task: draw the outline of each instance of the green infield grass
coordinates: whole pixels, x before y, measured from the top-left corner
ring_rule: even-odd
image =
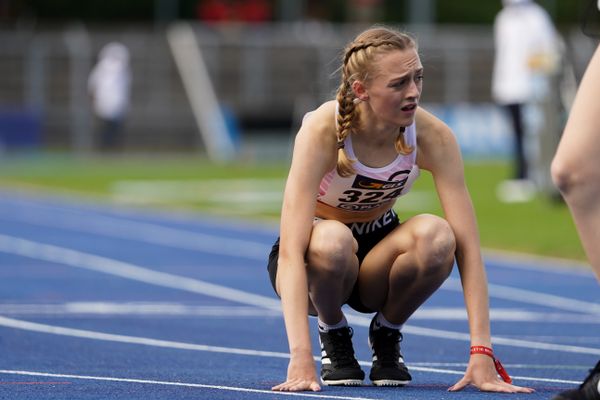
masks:
[[[267,220],[276,226],[288,166],[288,162],[252,163],[242,162],[225,165],[212,164],[202,158],[189,155],[138,155],[75,157],[62,154],[53,155],[39,154],[12,156],[6,154],[0,157],[0,187],[7,189],[35,191],[48,191],[65,195],[91,197],[98,200],[115,202],[143,207],[164,207],[191,210],[205,213],[241,217],[256,220]],[[466,178],[477,214],[483,248],[525,253],[584,261],[585,257],[567,207],[562,203],[539,196],[528,202],[505,204],[496,198],[496,186],[509,176],[509,163],[499,161],[467,161],[465,167]],[[426,212],[442,215],[430,175],[424,171],[408,195],[397,202],[396,209],[403,220],[413,214]]]

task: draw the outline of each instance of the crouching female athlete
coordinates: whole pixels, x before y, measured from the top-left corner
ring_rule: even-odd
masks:
[[[269,257],[269,273],[275,290],[281,298],[291,357],[285,382],[272,388],[278,391],[320,390],[311,348],[308,314],[317,316],[322,358],[321,383],[328,385],[357,385],[363,382],[364,374],[355,358],[351,339],[352,335],[341,308],[345,303],[360,312],[375,313],[369,329],[369,342],[374,355],[369,377],[374,385],[403,386],[412,380],[400,352],[401,329],[406,320],[448,278],[456,258],[463,285],[471,336],[471,357],[464,377],[449,389],[455,391],[471,384],[484,391],[529,392],[533,390],[512,385],[498,378],[491,350],[487,281],[480,251],[477,227],[471,202],[464,180],[461,156],[453,134],[445,124],[419,106],[423,77],[423,69],[414,39],[405,34],[388,28],[376,27],[362,32],[345,50],[336,100],[327,102],[305,116],[301,129],[297,135],[282,208],[280,235]],[[392,208],[396,200],[409,191],[421,168],[432,173],[446,219],[423,213],[401,222]]]

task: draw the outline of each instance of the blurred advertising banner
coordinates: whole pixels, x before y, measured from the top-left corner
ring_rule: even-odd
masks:
[[[464,156],[468,158],[481,158],[504,159],[512,155],[513,147],[513,139],[509,122],[499,107],[493,103],[459,103],[450,105],[434,103],[423,104],[423,107],[445,122],[454,132]],[[525,111],[525,117],[527,128],[527,143],[528,151],[534,154],[537,152],[537,136],[539,132],[538,128],[542,122],[542,110],[534,106],[528,106]]]

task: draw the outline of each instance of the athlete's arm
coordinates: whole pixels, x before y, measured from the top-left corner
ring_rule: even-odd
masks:
[[[456,260],[462,283],[468,318],[472,346],[485,346],[491,348],[491,342],[487,278],[481,254],[479,236],[474,210],[464,177],[464,169],[459,147],[451,130],[441,121],[423,109],[419,109],[417,115],[418,150],[417,163],[420,167],[431,172],[445,217],[452,228],[456,239]],[[529,391],[529,389],[517,387],[498,379],[492,359],[486,355],[476,354],[471,356],[468,369],[464,377],[449,390],[459,390],[471,383],[481,390],[506,392]]]
[[[305,255],[309,242],[315,214],[316,202],[320,181],[326,172],[334,168],[337,157],[333,102],[325,104],[305,118],[295,140],[292,162],[285,189],[281,217],[279,259],[276,285],[282,301],[284,318],[291,356],[286,382],[274,387],[273,390],[289,391],[310,390],[320,390],[312,353],[308,319],[308,286],[305,262]]]

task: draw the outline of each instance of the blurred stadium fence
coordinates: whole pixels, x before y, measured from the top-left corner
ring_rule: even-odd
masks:
[[[130,48],[133,77],[132,106],[125,127],[123,145],[125,150],[223,152],[226,159],[241,146],[243,150],[254,143],[254,156],[259,159],[269,148],[274,149],[268,156],[287,156],[290,140],[303,114],[324,100],[332,97],[339,81],[337,71],[341,49],[347,41],[366,26],[313,22],[254,25],[205,25],[196,22],[186,23],[184,30],[191,33],[203,60],[187,78],[183,69],[197,55],[181,50],[181,24],[178,38],[174,27],[144,26],[90,26],[76,25],[58,29],[25,29],[0,33],[0,149],[28,145],[70,150],[81,153],[94,152],[93,122],[86,86],[87,76],[101,47],[111,41],[118,40]],[[490,85],[494,51],[491,26],[404,26],[406,30],[417,36],[426,74],[425,87],[422,102],[447,121],[456,132],[466,153],[476,155],[501,155],[509,152],[511,139],[503,118],[490,100]],[[581,72],[595,45],[575,28],[564,35],[577,72]],[[16,112],[23,117],[19,129],[23,140],[14,140],[14,129],[9,134],[7,119]],[[210,143],[211,130],[224,132],[225,142]],[[201,126],[207,119],[213,119],[213,128]],[[205,79],[198,79],[198,68],[204,71]]]

